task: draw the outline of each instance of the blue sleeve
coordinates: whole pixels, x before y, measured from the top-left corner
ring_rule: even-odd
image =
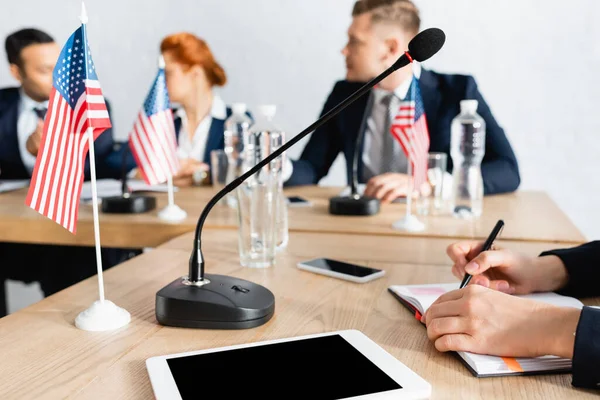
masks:
[[[478,114],[486,121],[486,140],[485,153],[481,168],[484,185],[484,194],[488,195],[512,192],[517,190],[520,184],[520,177],[517,159],[503,129],[499,125],[492,114],[490,108],[479,91],[474,78],[469,76],[467,80],[466,91],[466,99],[474,99],[478,101]]]
[[[112,178],[116,179],[120,178],[120,174],[118,170],[115,171],[109,162],[109,157],[113,151],[114,142],[112,128],[113,127],[107,129],[98,136],[94,142],[95,161],[96,169],[96,179],[103,179]],[[90,180],[91,178],[89,152],[86,157],[84,173],[84,180]],[[112,118],[110,115],[110,106],[108,101],[105,101],[111,122],[111,126],[113,123]]]
[[[577,327],[575,341],[572,364],[572,382],[573,386],[583,388],[600,390],[600,309],[588,307],[584,307]]]
[[[338,120],[334,117],[324,125],[313,132],[301,155],[300,159],[296,161],[292,160],[293,168],[293,172],[290,178],[285,182],[285,186],[308,185],[317,184],[322,178],[326,176],[333,163],[342,149]],[[319,117],[321,117],[337,105],[334,94],[339,84],[338,83],[329,96]]]

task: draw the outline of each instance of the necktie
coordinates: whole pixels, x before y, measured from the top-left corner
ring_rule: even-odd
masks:
[[[42,106],[39,106],[33,109],[39,119],[44,120],[48,109]]]
[[[397,139],[393,135],[391,130],[392,122],[395,117],[399,107],[398,100],[393,93],[384,97],[383,101],[386,107],[386,123],[383,135],[383,145],[384,145],[380,167],[380,173],[391,172],[402,173],[406,173],[407,167],[407,161],[403,151],[396,151],[396,149],[401,149]]]

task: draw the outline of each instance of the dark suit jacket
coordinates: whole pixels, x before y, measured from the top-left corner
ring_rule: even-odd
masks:
[[[573,357],[573,377],[572,382],[574,386],[595,389],[600,389],[600,309],[584,307],[581,314],[577,329]],[[585,297],[600,296],[600,241],[594,241],[574,248],[553,250],[542,253],[541,256],[554,255],[559,257],[563,262],[569,274],[569,282],[557,293],[575,297]]]
[[[485,194],[494,194],[515,191],[520,183],[520,178],[517,160],[509,142],[503,130],[495,120],[490,109],[480,93],[473,76],[441,74],[422,69],[419,81],[430,137],[430,151],[450,154],[451,122],[460,112],[460,101],[466,99],[478,100],[478,112],[487,124],[485,154],[482,164],[482,172]],[[317,184],[328,172],[332,164],[340,152],[344,154],[347,167],[347,178],[350,183],[356,145],[362,120],[367,108],[368,93],[361,97],[322,127],[313,133],[299,160],[294,162],[293,173],[286,186],[312,184]],[[338,81],[327,100],[321,115],[329,111],[361,87],[364,83]],[[362,157],[358,160],[359,182],[365,183],[362,174]],[[448,172],[452,171],[452,159],[448,156]]]
[[[20,93],[18,88],[8,88],[4,89],[0,89],[0,179],[30,179],[31,177],[24,165],[19,151],[18,140],[17,124],[19,112]],[[106,157],[111,153],[113,146],[113,141],[112,128],[106,130],[95,140],[94,145],[96,165],[96,175],[98,179],[114,177],[113,173],[106,161]],[[90,175],[89,156],[86,156],[84,175],[84,180],[90,180]],[[107,108],[110,114],[110,104],[106,101]]]

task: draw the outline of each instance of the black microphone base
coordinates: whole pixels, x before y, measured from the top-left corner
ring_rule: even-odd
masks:
[[[270,320],[274,313],[275,305],[275,299],[273,293],[263,286],[244,280],[223,275],[205,274],[204,278],[208,283],[198,286],[188,282],[186,277],[177,279],[157,292],[156,296],[155,313],[157,321],[162,325],[178,327],[209,329],[247,329],[263,325]]]
[[[374,215],[378,213],[380,209],[380,201],[376,198],[364,196],[338,196],[330,199],[329,208],[330,214],[336,215],[359,216],[363,216]]]
[[[127,197],[123,196],[119,196],[103,198],[101,204],[102,212],[106,213],[129,214],[144,213],[152,210],[156,208],[156,198],[151,196],[137,195],[132,194]]]

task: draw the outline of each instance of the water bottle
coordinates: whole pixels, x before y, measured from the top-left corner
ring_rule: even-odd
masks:
[[[247,108],[245,103],[236,103],[232,105],[232,115],[225,121],[224,134],[224,150],[227,157],[227,169],[226,184],[228,184],[241,175],[243,143],[244,137],[248,132],[252,124],[252,120],[246,115]],[[237,208],[237,200],[234,192],[227,194],[227,204],[233,208]]]
[[[285,164],[284,154],[270,163],[269,169],[276,178],[277,182],[276,205],[276,250],[279,251],[287,247],[289,237],[288,226],[287,200],[283,192],[283,168]],[[268,137],[270,149],[269,154],[275,151],[285,144],[285,133],[275,123],[276,105],[262,105],[258,107],[258,116],[257,123],[250,129],[255,133],[260,132]]]
[[[485,122],[481,116],[477,114],[478,100],[464,100],[460,102],[461,113],[453,119],[451,127],[451,156],[453,164],[453,176],[452,211],[455,216],[460,218],[475,219],[481,216],[483,205],[483,181],[481,171],[481,163],[485,154],[486,130]]]

